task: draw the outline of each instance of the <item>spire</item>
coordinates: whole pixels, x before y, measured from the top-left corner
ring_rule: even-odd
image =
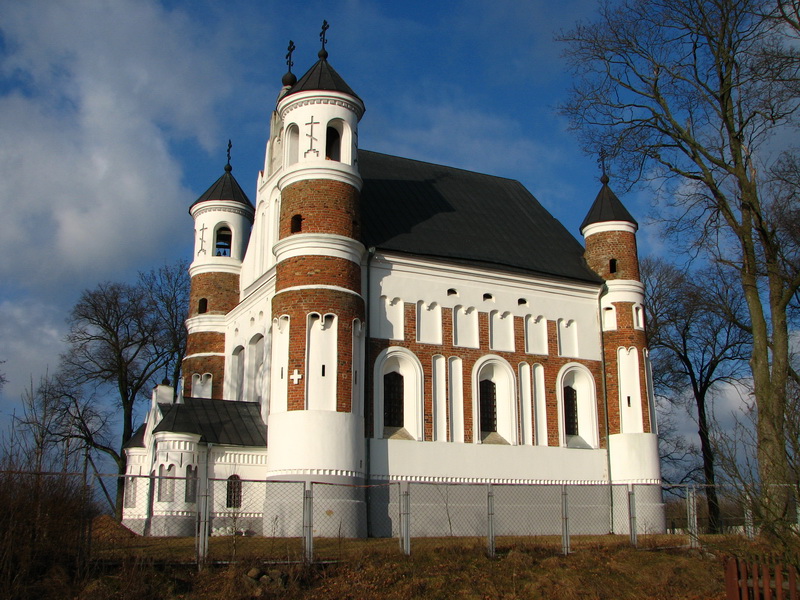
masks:
[[[605,154],[602,150],[600,154],[600,159],[602,167],[602,173],[600,180],[602,186],[594,202],[580,227],[581,230],[592,224],[604,222],[617,221],[629,222],[638,227],[638,223],[636,221],[608,185],[609,181],[605,166]]]
[[[360,99],[352,89],[327,61],[328,53],[326,46],[328,42],[326,33],[330,26],[327,21],[323,21],[322,28],[320,34],[321,49],[318,53],[319,60],[293,85],[286,95],[289,95],[305,91],[333,91],[343,93]]]
[[[287,72],[282,79],[282,84],[286,87],[290,87],[296,84],[297,78],[292,72],[292,68],[293,64],[292,55],[296,47],[293,41],[290,39],[287,49],[286,60],[287,68],[288,66]]]
[[[192,207],[202,202],[213,200],[222,200],[238,202],[250,206],[252,209],[252,204],[245,193],[232,174],[231,155],[232,141],[229,139],[227,147],[227,162],[224,168],[224,174],[203,194],[192,204]]]

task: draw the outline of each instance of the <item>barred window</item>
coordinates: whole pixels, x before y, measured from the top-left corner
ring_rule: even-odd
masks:
[[[569,386],[564,386],[564,412],[565,434],[568,436],[574,436],[579,435],[578,418],[577,393],[573,387]]]
[[[228,478],[227,483],[226,506],[228,508],[240,508],[242,499],[242,483],[240,477],[237,475],[232,475]]]
[[[198,472],[198,467],[187,466],[186,472],[185,489],[185,503],[195,503],[197,498]]]
[[[496,386],[494,382],[490,380],[482,380],[479,384],[479,391],[480,429],[482,433],[497,432],[496,390]]]
[[[403,409],[404,397],[404,385],[403,376],[399,373],[395,372],[391,372],[384,375],[384,427],[404,427],[404,413]]]

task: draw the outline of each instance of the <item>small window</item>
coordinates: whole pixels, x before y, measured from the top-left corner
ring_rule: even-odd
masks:
[[[207,298],[201,298],[198,303],[198,312],[199,314],[203,314],[207,312],[208,308],[208,302]]]
[[[197,498],[198,472],[198,467],[187,466],[186,470],[185,491],[185,503],[195,503]]]
[[[528,302],[526,298],[519,298],[518,301],[518,305],[523,306],[527,306],[528,304]]]
[[[486,301],[493,301],[494,299],[492,294],[488,293],[484,293],[483,296],[483,300]]]
[[[341,160],[341,137],[339,131],[332,127],[328,127],[326,133],[326,160],[339,161]]]
[[[404,427],[404,421],[403,404],[404,398],[404,392],[403,377],[400,373],[394,372],[384,374],[384,427]]]
[[[232,475],[227,479],[226,502],[226,508],[241,508],[242,496],[242,483],[240,477],[237,475]]]
[[[174,498],[175,465],[170,465],[166,470],[163,464],[159,468],[158,494],[157,494],[159,502],[172,502]]]
[[[134,508],[136,505],[136,487],[137,477],[127,477],[126,482],[124,496],[124,508]]]
[[[302,228],[302,223],[303,219],[300,214],[297,214],[292,217],[291,221],[290,232],[295,233],[301,232]]]
[[[482,434],[497,432],[496,395],[496,386],[494,382],[490,380],[482,380],[479,384],[480,429]]]
[[[564,414],[565,432],[566,436],[578,436],[578,421],[577,392],[572,386],[564,386]]]
[[[618,269],[617,263],[617,259],[611,259],[609,262],[609,272],[613,274],[617,272],[617,267]]]
[[[231,256],[231,251],[232,237],[231,230],[227,227],[222,227],[217,230],[215,247],[216,251],[216,256]]]
[[[458,296],[458,293],[456,289],[452,288],[451,288],[447,290],[447,295],[450,296]]]

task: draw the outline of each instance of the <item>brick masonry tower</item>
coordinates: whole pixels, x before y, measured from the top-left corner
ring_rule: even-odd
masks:
[[[246,250],[254,215],[254,208],[232,174],[229,142],[228,159],[223,175],[189,208],[195,224],[195,238],[194,257],[189,269],[191,281],[189,312],[186,324],[188,332],[186,355],[182,366],[184,395],[192,397],[223,399],[225,355],[225,317],[239,302],[239,281],[243,257]]]
[[[602,188],[581,226],[581,231],[585,241],[585,257],[588,264],[606,282],[600,303],[606,395],[607,399],[612,478],[618,481],[650,480],[659,478],[657,442],[653,425],[651,390],[644,318],[644,289],[640,279],[636,237],[638,225],[608,185],[608,176],[604,173],[601,178]]]
[[[323,29],[323,46],[317,64],[280,96],[273,125],[282,129],[283,161],[276,175],[280,198],[278,233],[273,249],[275,257],[275,294],[272,301],[272,344],[270,406],[268,421],[268,477],[346,483],[364,482],[363,394],[362,390],[365,306],[362,294],[362,262],[366,251],[360,240],[359,196],[362,184],[357,165],[357,125],[365,109],[361,100],[328,63]],[[364,502],[357,491],[331,509],[354,534],[360,533],[365,523]],[[284,77],[285,85],[293,79]]]

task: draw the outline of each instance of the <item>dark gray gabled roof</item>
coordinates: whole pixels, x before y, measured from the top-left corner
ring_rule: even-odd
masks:
[[[285,96],[304,91],[334,91],[344,93],[360,99],[357,95],[337,72],[333,68],[323,56],[319,61],[312,66],[289,90]],[[325,57],[327,57],[327,52],[325,52]]]
[[[613,221],[623,221],[632,223],[638,227],[638,224],[614,193],[608,185],[609,178],[604,173],[601,179],[602,187],[588,213],[580,227],[581,231],[588,225],[597,223]]]
[[[146,424],[142,424],[133,434],[129,440],[123,445],[123,449],[130,448],[145,447],[144,440],[144,435],[146,427]]]
[[[223,200],[232,201],[247,205],[252,208],[253,206],[246,194],[231,173],[232,169],[230,164],[227,164],[223,175],[203,194],[191,205],[193,207],[202,202],[212,200]]]
[[[517,181],[368,151],[359,151],[359,170],[364,182],[361,198],[364,243],[367,247],[479,264],[494,268],[527,272],[594,283],[603,281],[585,264],[582,245]]]
[[[259,403],[192,398],[185,398],[183,404],[159,405],[164,416],[153,432],[189,433],[201,435],[201,440],[207,443],[259,447],[266,447],[266,426],[261,417]]]

